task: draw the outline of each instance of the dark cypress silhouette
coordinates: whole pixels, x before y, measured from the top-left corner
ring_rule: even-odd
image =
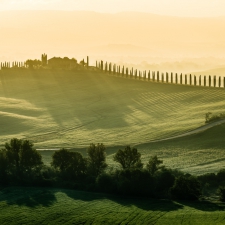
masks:
[[[148,73],[148,81],[150,81],[150,70]]]
[[[194,76],[194,83],[195,87],[197,84],[197,80],[195,74]]]
[[[209,87],[211,87],[211,76],[209,74]]]
[[[152,74],[153,81],[155,81],[155,71],[153,71]]]
[[[171,73],[171,83],[173,83],[173,73]]]
[[[182,84],[183,83],[182,72],[180,75],[180,84]]]
[[[157,71],[157,82],[159,82],[159,71]]]
[[[216,87],[216,76],[214,76],[214,87]]]
[[[169,81],[169,76],[167,71],[166,73],[166,83],[170,82]]]
[[[190,73],[190,78],[189,85],[192,85],[192,75]]]
[[[221,86],[221,77],[219,77],[218,83],[219,89]]]
[[[204,76],[204,87],[206,87],[206,76]]]
[[[164,83],[164,73],[162,73],[162,83]]]
[[[178,84],[178,76],[176,72],[176,84]]]

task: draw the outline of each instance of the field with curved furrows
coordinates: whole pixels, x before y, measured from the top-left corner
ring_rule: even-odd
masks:
[[[205,118],[205,113],[209,112],[218,113],[225,112],[225,89],[196,87],[166,84],[114,77],[103,73],[87,71],[43,70],[1,70],[0,75],[0,144],[2,145],[14,137],[31,139],[34,143],[36,148],[44,148],[51,149],[63,147],[74,148],[83,148],[92,143],[102,142],[107,146],[116,146],[129,144],[134,145],[147,143],[152,140],[164,138],[183,133],[186,131],[194,129],[204,124]]]
[[[165,200],[160,200],[137,198],[130,198],[92,193],[61,189],[16,187],[18,188],[11,188],[0,189],[0,224],[4,225],[13,224],[29,225],[51,224],[135,224],[154,224],[158,225],[175,224],[197,224],[212,225],[210,224],[221,225],[225,223],[225,207],[224,203],[214,202],[176,202]]]

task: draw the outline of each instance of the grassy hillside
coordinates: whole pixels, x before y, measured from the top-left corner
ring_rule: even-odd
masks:
[[[186,202],[174,202],[159,200],[137,198],[135,199],[120,197],[109,196],[100,194],[89,193],[70,190],[56,189],[22,188],[8,188],[0,190],[0,207],[1,211],[0,218],[1,225],[16,224],[63,224],[175,224],[218,224],[224,224],[225,216],[224,211],[225,205],[220,203]]]
[[[108,75],[90,72],[54,71],[11,71],[0,71],[0,126],[5,129],[0,129],[0,136],[1,144],[13,137],[24,138],[28,138],[32,140],[37,148],[80,147],[85,147],[92,142],[101,142],[109,146],[146,143],[152,140],[166,137],[193,129],[204,124],[204,114],[209,111],[217,113],[225,111],[224,99],[225,95],[225,89],[203,88],[138,81],[108,76]]]
[[[192,174],[197,175],[214,172],[217,173],[221,169],[225,169],[225,135],[225,123],[214,127],[200,133],[195,134],[188,136],[165,141],[154,142],[139,144],[135,146],[142,155],[142,161],[146,164],[152,155],[156,155],[163,160],[163,164],[167,167],[184,171]],[[122,149],[126,146],[116,146],[112,147],[107,147],[106,154],[107,152],[107,163],[109,164],[109,168],[113,167],[118,169],[119,165],[113,161],[113,157],[115,153],[120,147]],[[45,164],[50,165],[54,151],[50,150],[49,151],[43,150],[45,151],[40,151],[42,155]],[[75,148],[74,151],[78,151],[85,155],[86,155],[86,148]]]

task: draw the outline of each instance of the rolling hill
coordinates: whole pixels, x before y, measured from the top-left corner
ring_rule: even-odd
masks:
[[[0,124],[1,128],[0,133],[1,146],[14,137],[31,139],[37,149],[57,149],[62,147],[74,149],[80,149],[84,152],[90,143],[104,143],[108,148],[108,156],[109,164],[113,164],[112,155],[120,146],[130,145],[137,146],[142,152],[145,163],[153,153],[163,158],[165,164],[173,168],[185,169],[198,173],[202,173],[204,168],[199,165],[209,162],[208,171],[218,170],[218,165],[222,166],[224,158],[223,145],[218,145],[223,138],[219,131],[216,137],[221,139],[216,144],[210,136],[202,137],[199,141],[202,145],[198,145],[198,141],[188,141],[195,136],[181,138],[184,142],[177,142],[175,147],[172,140],[158,143],[151,143],[151,141],[177,135],[204,125],[206,112],[220,113],[225,111],[224,99],[225,93],[224,88],[209,88],[166,84],[114,77],[103,73],[87,71],[45,70],[14,70],[1,70],[0,75]],[[196,154],[200,156],[195,158]],[[48,155],[46,159],[50,160]]]

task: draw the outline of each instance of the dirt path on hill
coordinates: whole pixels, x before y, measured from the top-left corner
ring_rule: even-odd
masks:
[[[150,143],[156,142],[160,142],[162,141],[174,139],[187,136],[194,134],[199,133],[208,129],[214,127],[223,123],[225,123],[225,119],[221,120],[207,124],[193,130],[186,132],[182,134],[177,135],[166,138],[150,141]]]

